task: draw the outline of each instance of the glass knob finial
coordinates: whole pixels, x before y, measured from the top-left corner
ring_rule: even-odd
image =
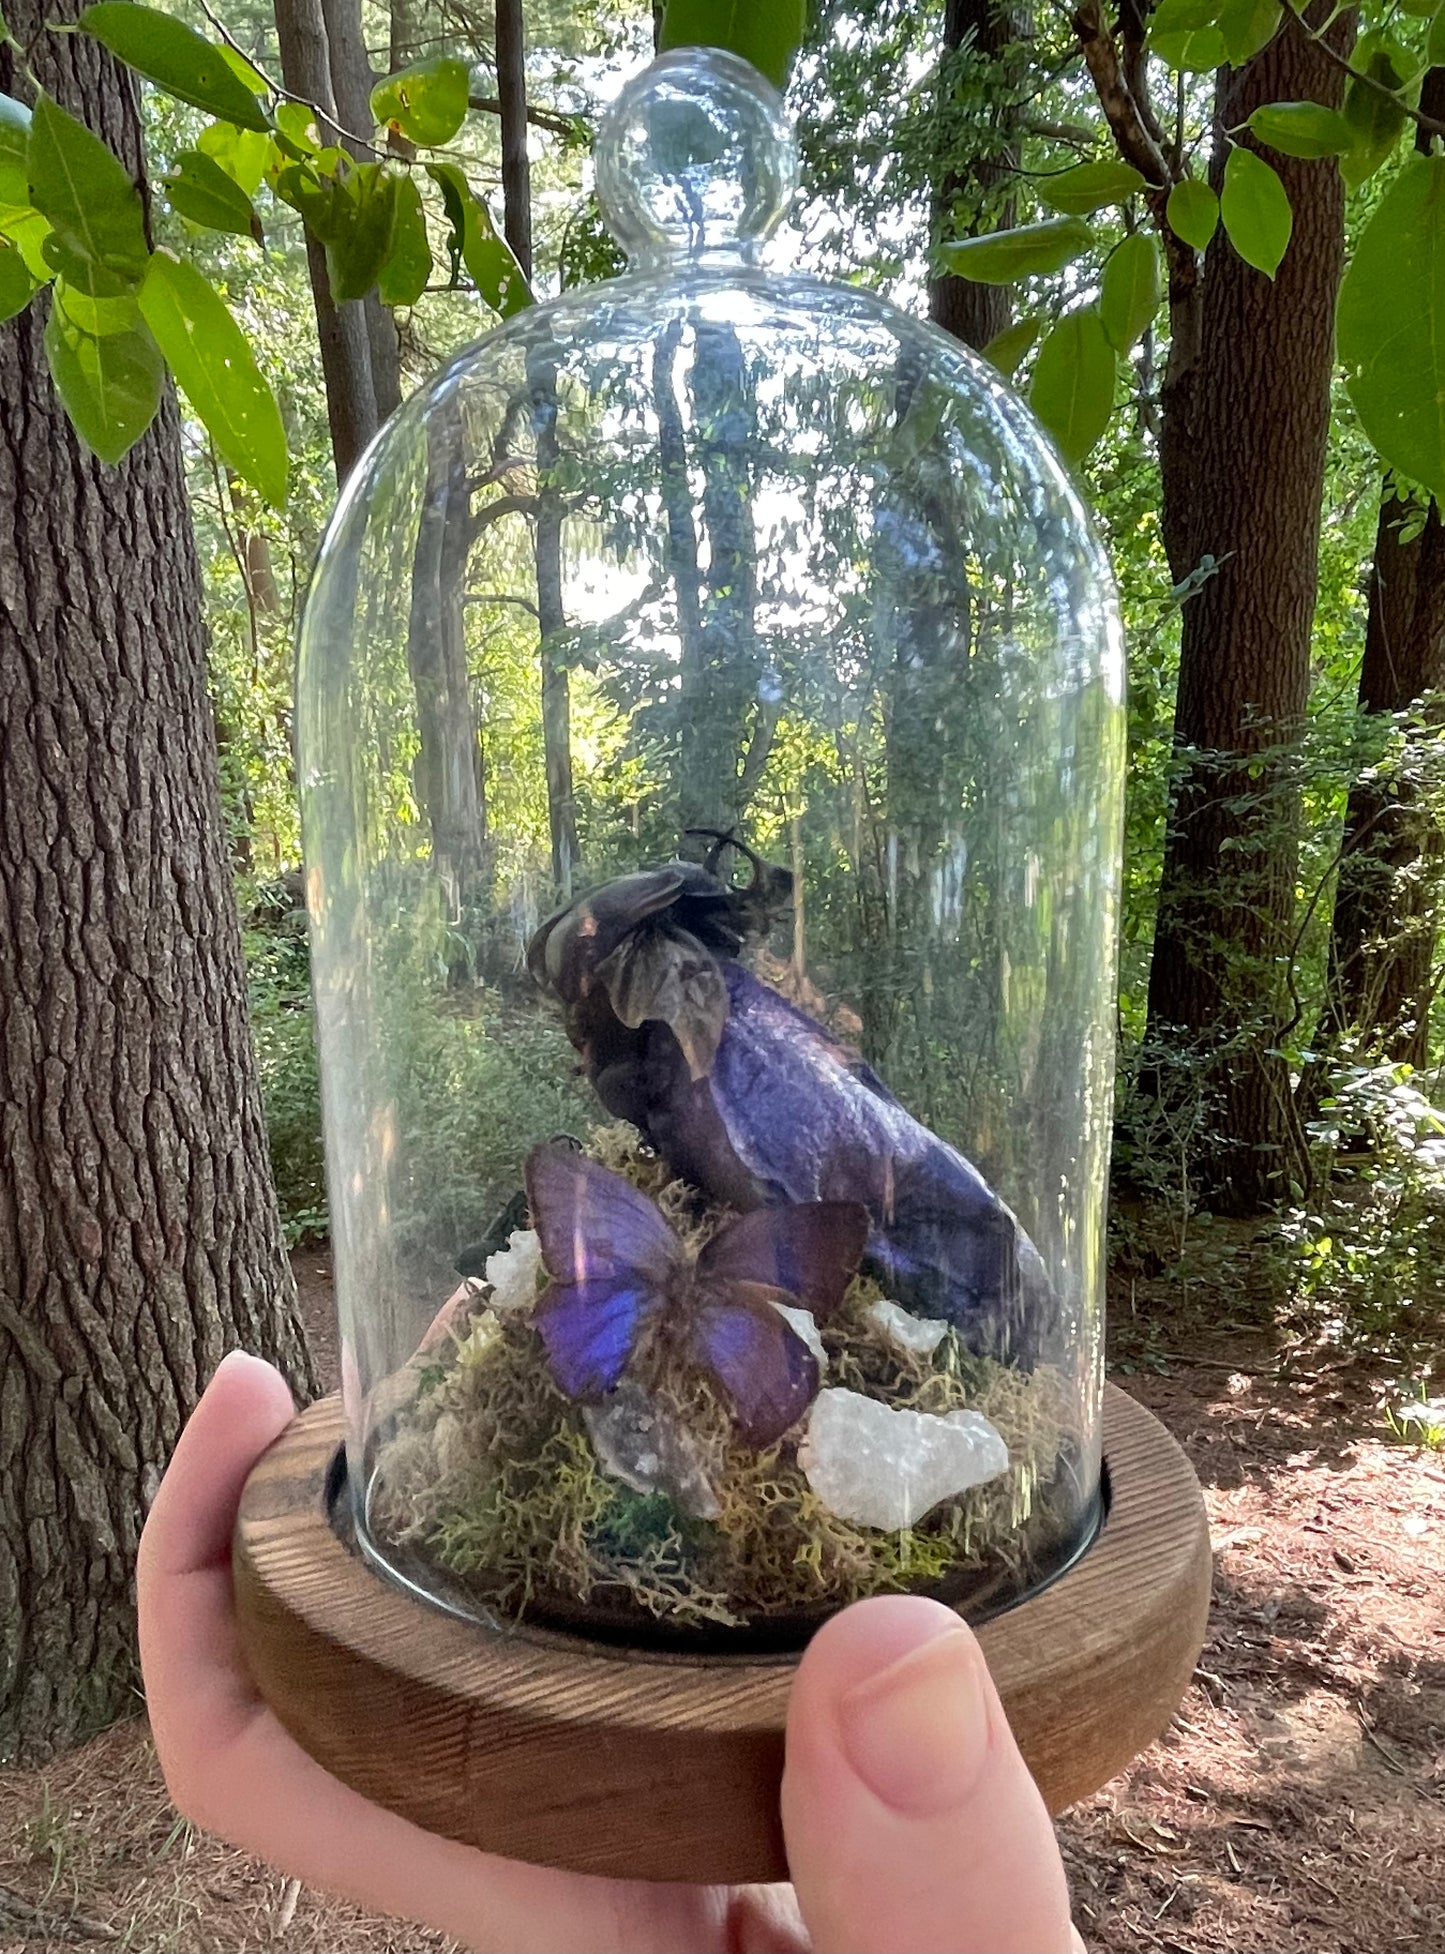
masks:
[[[786,214],[797,180],[797,144],[779,94],[759,72],[735,55],[714,48],[688,47],[663,55],[624,88],[601,125],[596,144],[596,188],[610,231],[635,263],[656,266],[678,257],[702,259],[715,254],[749,260]]]

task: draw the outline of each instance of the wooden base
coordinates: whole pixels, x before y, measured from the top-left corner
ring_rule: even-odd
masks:
[[[429,1830],[503,1855],[595,1873],[668,1880],[739,1882],[787,1877],[777,1806],[792,1659],[637,1654],[552,1635],[491,1633],[438,1611],[373,1570],[337,1535],[329,1512],[343,1423],[339,1400],[329,1398],[305,1411],[259,1462],[245,1489],[232,1554],[243,1646],[258,1686],[296,1739],[336,1777]],[[981,1627],[980,1638],[1022,1751],[1053,1812],[1096,1789],[1164,1730],[1188,1683],[1205,1633],[1211,1558],[1202,1496],[1185,1455],[1151,1415],[1111,1385],[1105,1394],[1104,1445],[1110,1496],[1106,1522],[1092,1547],[1055,1584]]]

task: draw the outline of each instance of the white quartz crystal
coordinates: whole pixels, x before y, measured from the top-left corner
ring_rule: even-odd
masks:
[[[812,1312],[802,1308],[774,1302],[772,1306],[782,1315],[816,1357],[821,1375],[826,1367],[826,1351]]]
[[[998,1430],[980,1413],[966,1409],[941,1416],[893,1408],[848,1389],[827,1388],[815,1399],[798,1457],[811,1487],[833,1515],[857,1524],[895,1532],[913,1525],[942,1500],[995,1478],[1009,1468],[1008,1450]]]
[[[491,1307],[502,1314],[531,1303],[535,1299],[541,1256],[540,1239],[534,1230],[520,1230],[511,1233],[507,1248],[488,1257],[485,1266],[486,1280],[492,1286]]]
[[[896,1347],[918,1355],[931,1355],[947,1333],[948,1325],[944,1320],[915,1317],[894,1300],[882,1299],[869,1306],[866,1315]]]

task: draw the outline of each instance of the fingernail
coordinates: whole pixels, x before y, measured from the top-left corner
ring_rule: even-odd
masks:
[[[970,1635],[950,1628],[850,1690],[840,1699],[839,1716],[843,1749],[857,1773],[880,1800],[905,1816],[927,1818],[961,1805],[976,1784],[988,1745],[988,1718],[981,1673],[982,1660]]]

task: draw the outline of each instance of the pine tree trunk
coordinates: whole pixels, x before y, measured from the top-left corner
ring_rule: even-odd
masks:
[[[1149,996],[1150,1039],[1193,1047],[1202,1061],[1189,1076],[1215,1078],[1222,1099],[1219,1152],[1203,1165],[1208,1200],[1220,1210],[1249,1213],[1277,1197],[1302,1164],[1285,1063],[1272,1053],[1283,1017],[1281,977],[1292,925],[1298,814],[1295,751],[1306,707],[1333,351],[1333,313],[1343,259],[1343,187],[1336,164],[1296,161],[1271,153],[1294,208],[1293,237],[1274,281],[1242,262],[1220,230],[1206,260],[1199,355],[1186,434],[1191,466],[1171,490],[1190,499],[1169,521],[1191,564],[1212,553],[1220,568],[1185,605],[1174,740],[1183,767],[1169,821]],[[1223,70],[1217,86],[1214,185],[1220,187],[1229,130],[1238,130],[1256,106],[1284,99],[1339,104],[1342,77],[1320,49],[1287,24],[1270,48],[1241,71]]]
[[[83,454],[53,396],[42,349],[43,300],[0,330],[0,1339],[0,1761],[37,1760],[135,1707],[133,1563],[141,1521],[184,1420],[224,1350],[239,1344],[278,1361],[302,1387],[310,1377],[279,1227],[246,1017],[244,972],[221,816],[213,723],[206,692],[199,582],[173,405],[116,471]],[[7,0],[6,14],[42,85],[92,125],[138,173],[141,135],[131,85],[91,39],[41,33],[45,21],[77,14],[76,0]],[[0,90],[28,94],[11,49],[0,48]]]

